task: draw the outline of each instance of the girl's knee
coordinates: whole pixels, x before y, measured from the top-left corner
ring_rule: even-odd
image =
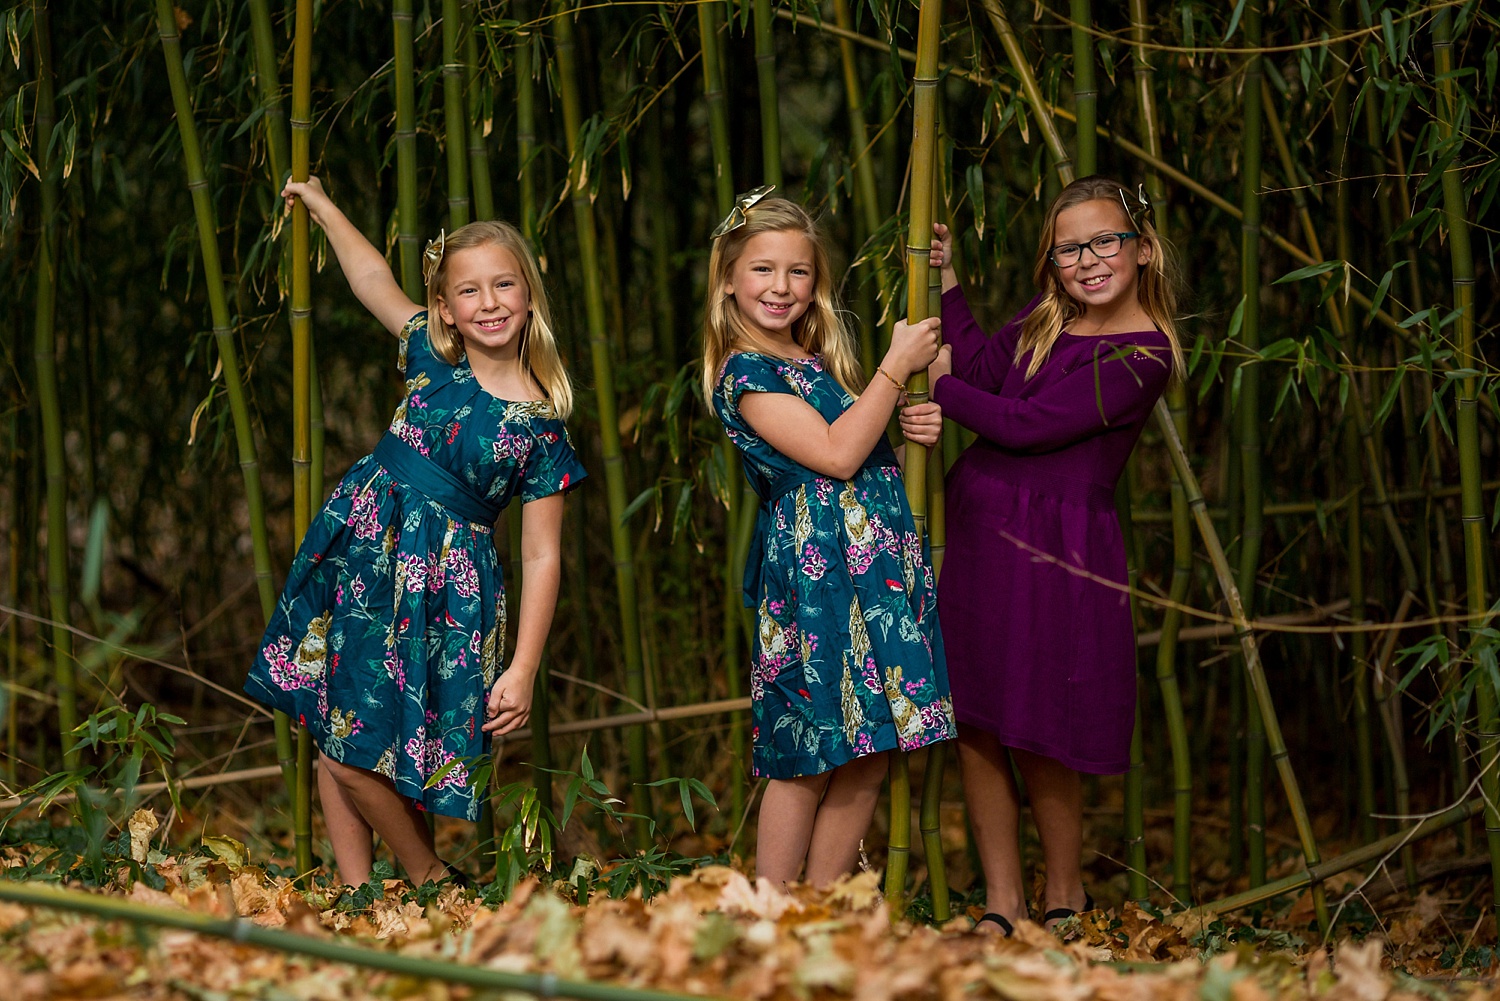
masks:
[[[850,779],[856,780],[862,787],[878,787],[883,782],[889,767],[889,752],[877,752],[857,757],[840,768]]]

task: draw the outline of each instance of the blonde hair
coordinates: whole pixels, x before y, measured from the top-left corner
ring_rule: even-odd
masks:
[[[519,263],[529,298],[529,316],[522,331],[519,356],[522,367],[539,385],[559,419],[568,419],[573,407],[573,388],[559,353],[551,322],[549,305],[536,260],[524,237],[513,225],[499,221],[478,221],[466,225],[447,235],[443,243],[442,255],[427,280],[427,299],[429,338],[436,353],[450,364],[456,364],[464,355],[463,338],[457,329],[443,320],[438,303],[446,293],[449,266],[453,253],[481,246],[494,245],[510,252]]]
[[[1119,207],[1137,232],[1142,245],[1151,249],[1150,259],[1137,273],[1137,300],[1171,345],[1173,381],[1179,380],[1185,371],[1185,361],[1176,328],[1179,281],[1175,253],[1157,232],[1150,217],[1149,206],[1112,179],[1095,174],[1075,181],[1063,189],[1050,207],[1042,229],[1033,272],[1034,281],[1042,296],[1024,322],[1016,353],[1017,360],[1028,351],[1033,352],[1025,374],[1029,380],[1041,367],[1065,328],[1084,314],[1084,306],[1068,295],[1049,256],[1053,246],[1057,218],[1063,210],[1091,201],[1106,201]]]
[[[767,198],[756,203],[746,211],[746,223],[722,235],[714,242],[710,256],[703,326],[704,351],[702,385],[705,400],[712,406],[713,392],[723,365],[732,352],[748,348],[752,343],[745,320],[733,296],[724,294],[733,277],[733,269],[749,240],[762,233],[794,230],[805,236],[813,247],[814,285],[812,300],[793,328],[792,337],[799,346],[811,354],[821,356],[827,371],[851,394],[857,396],[867,384],[857,360],[853,337],[840,315],[827,250],[814,220],[800,205],[783,198]]]

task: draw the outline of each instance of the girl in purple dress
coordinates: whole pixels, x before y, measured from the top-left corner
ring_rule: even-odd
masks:
[[[1052,205],[1043,226],[1033,274],[1041,293],[992,337],[985,337],[956,282],[949,230],[936,226],[932,264],[942,267],[944,347],[930,369],[932,397],[949,417],[980,436],[956,461],[947,478],[948,550],[939,592],[966,798],[986,880],[986,913],[979,923],[1005,935],[1028,913],[1018,839],[1020,804],[1011,759],[1025,782],[1043,849],[1047,877],[1043,921],[1049,925],[1093,904],[1081,882],[1082,773],[1111,774],[1127,770],[1135,704],[1135,645],[1126,584],[1126,559],[1113,501],[1117,480],[1157,399],[1184,364],[1174,326],[1176,302],[1171,254],[1150,223],[1148,204],[1113,181],[1093,176],[1068,185]]]

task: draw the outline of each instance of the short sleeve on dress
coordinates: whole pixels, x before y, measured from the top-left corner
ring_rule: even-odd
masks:
[[[715,409],[722,420],[744,425],[738,404],[745,392],[765,392],[801,396],[797,389],[782,375],[781,366],[766,356],[750,352],[736,352],[726,360],[714,395]]]
[[[428,315],[426,310],[422,310],[412,316],[397,334],[400,344],[397,366],[399,371],[405,374],[414,350],[417,357],[431,354],[427,323]]]
[[[558,492],[571,489],[586,477],[587,473],[577,456],[564,423],[554,418],[535,418],[532,423],[534,441],[521,474],[519,493],[523,503],[537,500]]]

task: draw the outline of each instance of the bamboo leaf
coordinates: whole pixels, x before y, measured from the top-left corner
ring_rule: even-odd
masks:
[[[1399,391],[1404,379],[1406,371],[1404,368],[1398,368],[1373,417],[1372,424],[1377,428],[1382,425],[1392,410],[1399,396]]]
[[[108,502],[101,496],[93,505],[85,547],[80,597],[85,606],[94,606],[98,600],[108,524]]]
[[[1344,266],[1344,262],[1340,260],[1329,260],[1317,264],[1297,269],[1275,280],[1272,284],[1280,284],[1292,282],[1329,273],[1336,269]]]
[[[1228,28],[1225,35],[1221,41],[1221,44],[1227,43],[1234,34],[1237,29],[1245,8],[1246,0],[1238,0],[1232,13]]]
[[[0,130],[0,139],[20,164],[35,178],[40,180],[39,170],[29,155],[9,130]]]

